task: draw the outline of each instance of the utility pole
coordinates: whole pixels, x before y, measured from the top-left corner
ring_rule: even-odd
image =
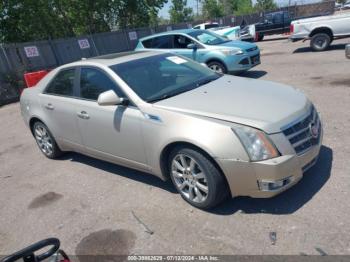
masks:
[[[199,15],[199,4],[200,0],[196,0],[197,6],[196,5],[197,9],[197,18]]]

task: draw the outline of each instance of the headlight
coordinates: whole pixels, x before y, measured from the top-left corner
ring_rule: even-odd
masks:
[[[244,54],[243,50],[239,49],[232,50],[230,49],[225,50],[227,49],[223,50],[221,50],[222,53],[226,55],[240,55]]]
[[[270,140],[265,134],[265,133],[259,130],[252,128],[244,126],[235,126],[231,128],[237,135],[241,141],[247,152],[249,156],[252,161],[258,161],[270,159],[279,156],[279,153],[273,144]]]

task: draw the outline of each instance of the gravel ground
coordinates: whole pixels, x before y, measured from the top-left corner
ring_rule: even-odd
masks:
[[[53,236],[61,240],[63,249],[69,254],[297,254],[350,254],[350,191],[350,166],[346,160],[350,155],[350,61],[344,57],[344,45],[348,40],[335,41],[330,51],[315,54],[309,50],[307,42],[290,43],[285,39],[259,42],[262,53],[262,64],[248,72],[243,76],[276,81],[295,86],[304,91],[316,105],[324,121],[324,143],[318,164],[308,172],[300,183],[288,191],[272,199],[237,198],[226,202],[209,213],[193,208],[180,198],[170,183],[164,183],[155,177],[70,152],[60,160],[47,160],[38,150],[33,138],[21,119],[18,103],[0,108],[1,129],[0,136],[0,254],[8,254],[41,239]]]

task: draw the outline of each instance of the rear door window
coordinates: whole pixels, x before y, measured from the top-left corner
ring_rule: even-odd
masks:
[[[142,42],[143,46],[147,48],[164,49],[169,49],[173,48],[173,36],[171,35],[164,35],[166,36],[161,36],[146,40]]]
[[[45,91],[46,94],[56,95],[63,96],[67,96],[72,97],[74,93],[74,87],[75,69],[68,69],[58,73],[54,79],[50,82]]]
[[[150,39],[142,41],[142,45],[146,48],[152,48],[152,45],[153,39]]]
[[[273,23],[274,23],[278,24],[283,23],[283,13],[277,13],[273,18]]]

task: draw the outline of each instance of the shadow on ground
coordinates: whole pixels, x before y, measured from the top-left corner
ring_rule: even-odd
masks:
[[[305,173],[303,179],[296,185],[285,192],[273,198],[267,199],[255,199],[247,197],[241,197],[226,201],[221,205],[209,212],[220,215],[230,215],[240,210],[244,213],[250,214],[255,213],[282,214],[289,214],[293,213],[303,206],[307,202],[312,199],[315,194],[322,188],[329,178],[331,173],[333,157],[333,150],[325,146],[322,146],[318,161],[316,165]]]
[[[260,78],[267,74],[267,72],[266,71],[258,70],[249,70],[251,71],[247,71],[243,72],[237,76],[251,78],[256,79]]]
[[[285,40],[289,39],[288,38],[287,34],[286,36],[275,37],[269,38],[265,38],[262,40],[258,42],[269,42],[274,41]]]
[[[303,179],[295,186],[283,193],[273,198],[267,199],[255,199],[247,197],[240,197],[228,200],[208,212],[219,215],[230,215],[235,213],[240,210],[244,213],[250,214],[255,213],[284,214],[290,214],[295,212],[311,199],[323,186],[329,178],[331,173],[333,157],[333,150],[325,146],[322,146],[318,162],[315,166],[305,173]],[[113,164],[76,153],[67,153],[61,160],[69,160],[79,162],[108,172],[117,175],[121,176],[152,186],[157,187],[172,193],[178,193],[170,181],[165,182],[155,176],[117,165]]]
[[[75,162],[79,162],[110,173],[140,182],[146,185],[154,186],[173,193],[177,193],[176,189],[175,189],[170,180],[164,182],[159,178],[153,175],[142,172],[114,164],[100,160],[83,155],[76,153],[71,152],[64,155],[61,159],[64,160],[70,160]]]
[[[327,52],[337,50],[344,50],[345,53],[345,44],[336,44],[332,45],[332,43],[329,48],[326,50],[322,52]],[[303,48],[299,48],[293,51],[293,53],[300,53],[311,52],[315,52],[309,47],[301,47]]]

